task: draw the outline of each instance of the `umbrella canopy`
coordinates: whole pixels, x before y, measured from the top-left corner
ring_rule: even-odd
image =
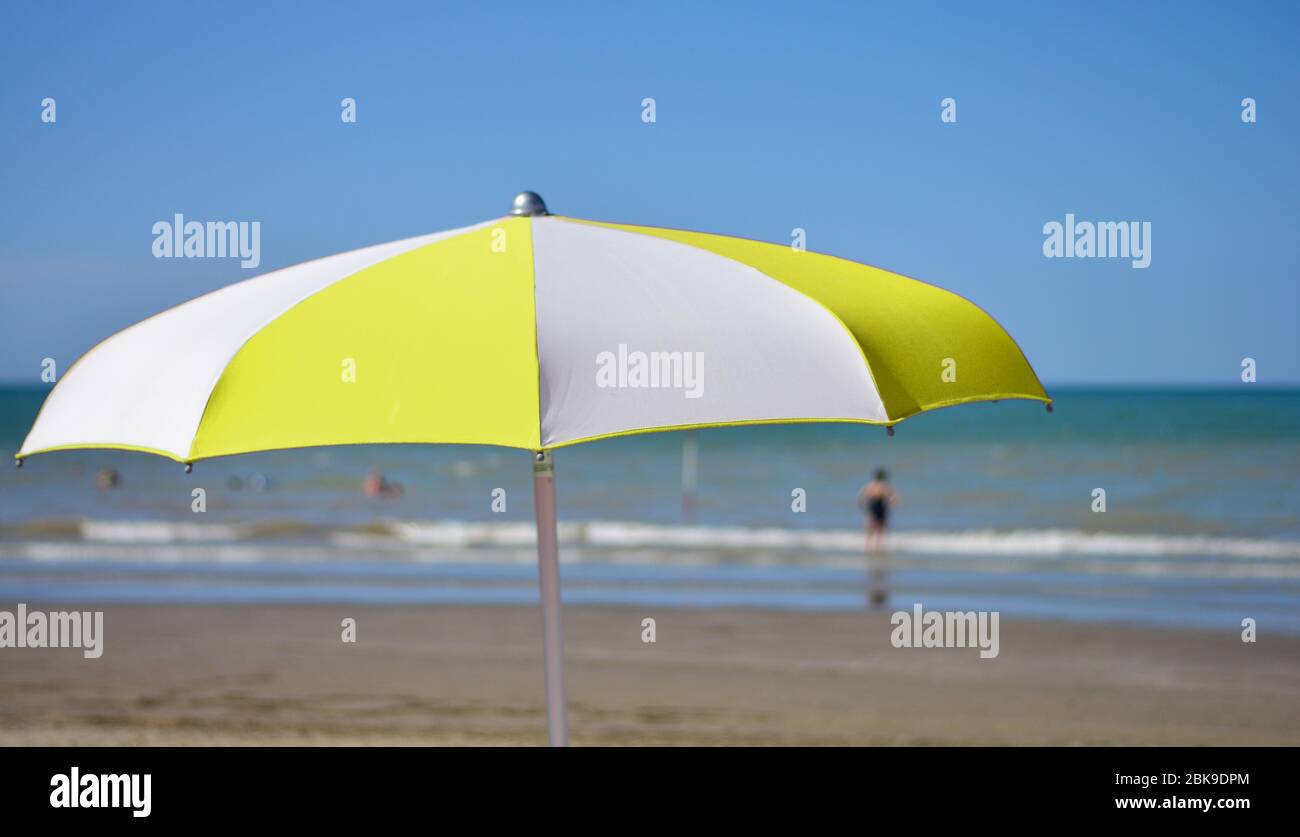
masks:
[[[1023,354],[1004,330],[974,304],[945,290],[881,269],[792,247],[701,233],[539,215],[501,218],[465,228],[383,244],[299,264],[226,287],[153,316],[103,341],[69,368],[47,399],[18,456],[69,448],[115,448],[153,452],[184,462],[260,450],[367,443],[487,444],[538,450],[644,431],[774,422],[854,422],[889,425],[928,409],[972,401],[1015,398],[1049,400]]]
[[[285,268],[216,291],[149,318],[101,342],[73,365],[52,390],[15,459],[64,449],[109,448],[150,452],[188,463],[212,457],[274,449],[373,443],[487,444],[532,450],[550,742],[567,744],[552,448],[635,433],[758,423],[853,422],[888,426],[925,410],[968,402],[1020,398],[1051,402],[1023,354],[1005,331],[974,304],[945,290],[884,270],[787,246],[687,231],[586,221],[549,215],[539,196],[521,192],[510,216],[464,228],[378,245]]]

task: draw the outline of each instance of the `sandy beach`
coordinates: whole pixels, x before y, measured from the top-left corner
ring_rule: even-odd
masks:
[[[980,661],[976,649],[896,649],[890,646],[888,615],[751,610],[720,611],[571,607],[566,610],[566,658],[574,745],[1300,745],[1300,637],[1263,636],[1245,645],[1234,630],[1207,632],[1003,619],[999,657]],[[120,606],[105,608],[105,654],[91,661],[74,649],[0,649],[0,745],[400,744],[447,745],[544,745],[539,613],[524,607]],[[657,643],[641,642],[641,619],[657,619]],[[356,618],[358,642],[342,643],[340,621]]]

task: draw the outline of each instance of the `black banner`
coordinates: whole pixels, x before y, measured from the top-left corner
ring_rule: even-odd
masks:
[[[554,816],[561,822],[596,814],[612,804],[635,806],[636,820],[679,817],[690,810],[747,818],[777,809],[800,812],[814,820],[837,814],[872,818],[922,814],[927,818],[1027,823],[1046,813],[1066,821],[1101,818],[1155,823],[1195,815],[1214,825],[1232,824],[1255,813],[1285,815],[1290,807],[1281,790],[1291,752],[1266,749],[1005,749],[683,750],[679,749],[549,750],[382,748],[245,748],[33,749],[11,748],[0,751],[0,793],[6,817],[38,818],[44,822],[113,823],[130,827],[155,823],[250,823],[285,818],[304,823],[364,822],[379,816],[481,813],[523,819]]]

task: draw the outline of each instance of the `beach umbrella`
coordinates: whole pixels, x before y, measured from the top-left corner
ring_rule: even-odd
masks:
[[[508,216],[463,228],[391,242],[310,261],[236,283],[157,314],[102,341],[71,366],[47,397],[16,458],[66,449],[105,448],[150,452],[190,465],[205,458],[276,449],[379,443],[486,444],[532,452],[549,733],[552,744],[567,743],[553,452],[568,445],[645,432],[771,423],[851,422],[887,427],[926,410],[969,402],[1008,399],[1050,400],[1013,338],[982,310],[956,294],[882,269],[789,246],[683,230],[600,222],[550,215],[539,195],[519,194]]]

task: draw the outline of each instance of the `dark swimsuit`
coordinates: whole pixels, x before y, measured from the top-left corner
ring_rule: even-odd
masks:
[[[887,500],[884,496],[868,498],[867,512],[871,521],[883,526],[887,522],[888,510],[888,505]]]

